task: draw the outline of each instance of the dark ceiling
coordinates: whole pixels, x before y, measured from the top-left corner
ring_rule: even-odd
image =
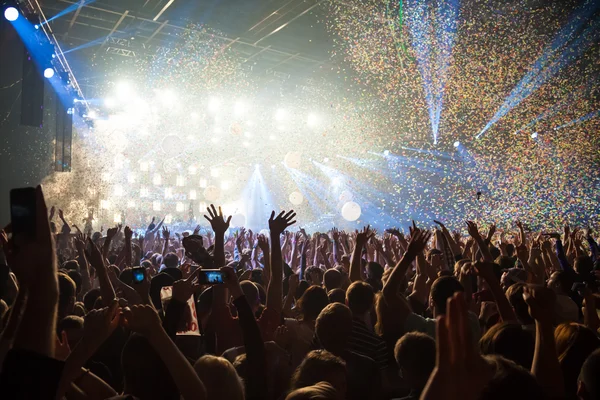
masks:
[[[100,0],[96,1],[46,0],[41,3],[46,17],[64,51],[77,48],[69,57],[84,60],[106,53],[116,56],[135,57],[154,52],[158,47],[175,48],[183,44],[183,31],[192,24],[202,24],[218,34],[206,39],[221,41],[223,46],[241,58],[247,68],[273,74],[290,75],[302,70],[305,77],[331,70],[329,57],[332,41],[320,17],[327,12],[328,0],[222,0],[218,1],[168,0]],[[81,67],[73,66],[77,78],[85,79],[85,75],[92,72],[86,64]],[[52,20],[52,17],[66,10],[70,11]]]

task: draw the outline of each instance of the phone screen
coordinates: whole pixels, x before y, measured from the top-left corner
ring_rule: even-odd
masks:
[[[198,279],[200,284],[206,284],[210,285],[219,284],[223,284],[223,279],[222,274],[220,270],[201,270],[198,275]]]
[[[140,283],[144,282],[145,278],[145,269],[142,267],[135,267],[137,268],[133,268],[132,272],[133,278],[133,283]]]
[[[25,235],[31,237],[35,237],[36,231],[36,194],[34,188],[19,188],[10,191],[11,222],[13,235]]]

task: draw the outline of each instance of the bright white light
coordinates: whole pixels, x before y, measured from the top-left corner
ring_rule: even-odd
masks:
[[[214,112],[220,111],[219,110],[221,106],[221,100],[213,97],[209,100],[208,107],[209,111]]]
[[[216,168],[211,168],[210,175],[215,178],[218,178],[220,175],[220,169]]]
[[[384,156],[389,156],[390,152],[389,150],[386,150],[383,152]]]
[[[324,163],[328,163],[330,161],[329,158],[325,157],[323,161]]]
[[[172,218],[173,218],[171,214],[167,214],[165,217],[165,223],[167,224],[171,224],[172,222]]]
[[[201,178],[199,182],[200,189],[201,188],[206,188],[208,185],[207,180],[205,178]]]
[[[455,141],[453,145],[456,149],[457,148],[460,146],[460,142],[459,141]]]
[[[249,147],[250,145],[251,144],[247,141],[245,141],[242,143],[244,147]]]
[[[133,200],[128,200],[127,204],[127,208],[135,208],[136,206],[136,202]]]
[[[153,211],[161,211],[161,202],[159,201],[153,201]]]
[[[111,174],[106,172],[103,172],[101,176],[102,181],[106,182],[110,182],[111,178]]]
[[[37,31],[40,27],[38,24],[35,24],[34,27]]]
[[[119,82],[116,86],[116,94],[119,100],[122,101],[126,101],[129,99],[133,92],[132,88],[129,82],[121,81],[123,82]]]
[[[332,185],[335,186],[340,186],[342,183],[342,178],[338,177],[334,177],[332,180]]]
[[[277,167],[273,164],[272,166],[271,164],[271,168],[274,169]]]
[[[245,132],[244,135],[246,138],[251,138],[252,136],[253,135],[249,132]]]
[[[213,137],[212,139],[211,137],[211,142],[213,143],[217,143],[219,142],[219,138],[215,137]]]
[[[185,178],[182,176],[180,175],[176,177],[176,186],[177,186],[181,187],[185,185]]]
[[[106,210],[110,209],[110,205],[111,205],[109,200],[102,200],[101,199],[100,204],[101,209],[105,209]]]
[[[196,121],[199,120],[200,117],[198,113],[194,112],[193,111],[190,115],[192,119],[192,120]]]
[[[123,187],[120,185],[115,185],[114,188],[114,195],[118,197],[119,197],[123,196],[124,192]]]
[[[165,106],[170,107],[174,106],[177,101],[177,96],[172,90],[168,89],[161,91],[158,92],[158,96],[162,105]]]
[[[116,223],[121,223],[122,221],[121,214],[119,213],[115,213],[114,215],[113,222]]]
[[[307,118],[307,123],[309,127],[313,127],[317,126],[319,122],[319,118],[316,114],[312,113],[310,113]]]
[[[116,106],[116,101],[115,99],[111,97],[108,97],[104,99],[104,105],[109,108],[112,108]]]
[[[536,132],[535,132],[531,134],[531,138],[534,139],[536,139],[538,137],[538,133]]]
[[[201,202],[200,204],[199,202],[199,210],[201,213],[205,213],[207,210],[207,204],[205,202]]]
[[[245,123],[249,126],[254,126],[254,122],[251,120],[249,120]]]
[[[275,114],[275,119],[278,121],[282,121],[285,119],[287,114],[285,110],[283,109],[278,109]]]
[[[221,186],[221,189],[225,191],[230,189],[230,182],[228,181],[223,181],[220,186]]]
[[[128,183],[132,184],[135,183],[136,179],[136,175],[133,173],[129,173],[128,176]]]
[[[144,198],[149,196],[149,189],[144,187],[143,187],[141,188],[140,189],[140,197]]]
[[[152,181],[154,185],[161,185],[161,180],[162,182],[161,175],[157,173],[155,175],[154,173],[153,179]]]
[[[260,168],[260,164],[256,164],[255,167],[256,171],[257,170]]]
[[[49,79],[53,77],[55,73],[55,72],[53,68],[46,68],[44,71],[44,77]]]
[[[149,167],[149,166],[148,162],[143,161],[141,162],[140,163],[140,170],[143,171],[148,171]]]
[[[189,199],[192,200],[196,200],[197,198],[197,194],[196,190],[190,190],[189,195]]]
[[[88,114],[87,115],[88,118],[91,119],[95,119],[97,118],[97,114],[95,110],[90,110]]]
[[[176,205],[176,211],[179,212],[183,212],[185,208],[183,203],[181,202],[177,202]]]
[[[276,140],[276,136],[272,135],[270,135],[269,138],[271,140]]]
[[[240,101],[238,101],[235,103],[234,110],[234,115],[237,116],[241,116],[246,112],[247,108],[244,102]]]
[[[165,190],[164,195],[166,199],[169,199],[173,197],[173,192],[172,188],[165,188]]]
[[[19,12],[15,7],[9,7],[5,10],[4,14],[5,18],[9,21],[14,21],[17,19],[18,19],[20,13]]]
[[[189,166],[188,169],[188,173],[191,175],[195,175],[197,172],[197,168],[194,166]]]

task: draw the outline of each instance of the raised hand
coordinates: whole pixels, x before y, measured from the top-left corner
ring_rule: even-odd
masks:
[[[239,297],[243,296],[243,292],[240,286],[238,278],[233,268],[229,267],[221,267],[220,270],[222,274],[223,278],[224,284],[229,291],[231,296],[235,299]]]
[[[65,361],[68,357],[71,351],[68,341],[67,333],[64,331],[61,332],[61,337],[56,336],[55,343],[55,350],[54,357],[61,361]]]
[[[88,243],[91,249],[88,253],[86,250],[86,257],[91,266],[95,269],[101,269],[105,268],[105,262],[100,251],[96,245],[92,240],[92,239],[88,237]]]
[[[84,318],[84,326],[83,339],[86,343],[98,346],[104,342],[109,337],[119,324],[120,320],[118,300],[113,300],[109,307],[90,311]]]
[[[257,245],[263,252],[264,253],[269,251],[269,244],[268,240],[263,234],[257,236]]]
[[[64,214],[62,209],[59,209],[58,212],[59,218],[62,220],[64,220]]]
[[[479,233],[478,228],[475,222],[471,221],[466,221],[467,226],[469,235],[479,242],[479,241],[481,238],[480,234]]]
[[[54,218],[56,207],[54,206],[52,206],[50,210],[49,216],[49,220],[52,220]]]
[[[200,286],[195,279],[202,268],[198,268],[187,278],[174,282],[172,292],[172,298],[182,303],[186,303]]]
[[[269,222],[269,228],[272,234],[274,233],[279,235],[285,231],[288,227],[292,225],[296,222],[294,219],[296,217],[296,213],[292,210],[291,210],[286,213],[283,211],[275,217],[275,211],[273,211],[270,217]]]
[[[198,235],[200,231],[201,228],[200,225],[197,225],[193,232],[193,235]]]
[[[149,305],[135,305],[130,307],[126,307],[123,311],[124,322],[125,326],[133,331],[141,334],[144,336],[148,337],[162,329],[160,318],[154,308]]]
[[[129,240],[131,239],[133,235],[133,231],[131,230],[129,226],[125,226],[124,231],[125,238]]]
[[[366,225],[361,231],[356,230],[356,242],[357,246],[364,246],[370,239],[374,237],[375,233],[370,229],[370,225]]]
[[[529,308],[529,313],[536,321],[550,325],[553,323],[554,315],[554,304],[556,300],[556,295],[551,289],[541,286],[528,285],[530,286],[525,287],[523,291],[523,297]]]
[[[163,226],[162,229],[162,236],[164,240],[168,241],[170,237],[170,232],[166,226]]]
[[[118,227],[114,227],[112,228],[108,228],[106,237],[107,236],[106,240],[112,240],[113,237],[118,233],[119,229]]]
[[[418,254],[422,253],[431,237],[431,232],[427,231],[418,230],[416,234],[412,234],[411,237],[406,253],[409,257],[415,258]]]
[[[207,208],[208,216],[205,215],[204,218],[210,223],[213,230],[216,234],[222,235],[226,232],[229,227],[232,216],[229,216],[225,221],[221,207],[218,208],[218,212],[214,205],[211,204],[211,206]]]

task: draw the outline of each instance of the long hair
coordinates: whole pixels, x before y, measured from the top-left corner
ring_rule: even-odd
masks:
[[[244,400],[244,386],[242,380],[239,376],[234,367],[226,358],[209,355],[204,355],[194,365],[194,369],[203,382],[207,392],[207,400],[217,399]]]

